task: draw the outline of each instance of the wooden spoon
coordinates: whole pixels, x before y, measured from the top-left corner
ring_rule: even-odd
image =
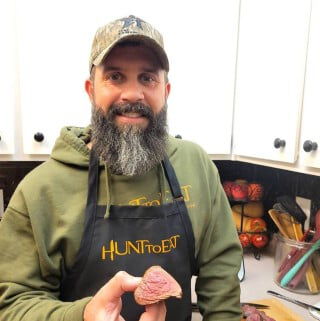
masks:
[[[278,228],[282,235],[286,237],[287,238],[289,238],[287,231],[284,228],[280,222],[278,218],[279,213],[278,211],[274,209],[270,209],[268,212],[268,213]]]
[[[276,214],[279,221],[282,226],[283,229],[285,230],[288,237],[289,238],[295,240],[295,234],[294,227],[292,223],[292,218],[291,214],[284,212],[277,212],[277,214]]]

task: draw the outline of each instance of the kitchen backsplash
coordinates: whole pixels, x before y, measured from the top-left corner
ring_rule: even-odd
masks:
[[[289,171],[258,165],[235,161],[228,161],[214,161],[219,171],[222,182],[227,180],[232,181],[238,179],[244,179],[250,182],[260,182],[264,187],[264,197],[263,201],[266,209],[271,208],[275,202],[277,196],[284,195],[288,195],[294,198],[297,196],[311,200],[311,211],[310,224],[313,225],[313,218],[316,210],[320,208],[320,177]],[[43,162],[33,162],[25,161],[23,162],[0,162],[0,190],[3,190],[4,202],[4,207],[6,207],[14,191],[19,183],[27,173]],[[271,228],[275,228],[272,221],[267,222]]]

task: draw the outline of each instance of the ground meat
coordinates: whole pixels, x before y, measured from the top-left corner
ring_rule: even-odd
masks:
[[[254,313],[250,314],[248,317],[247,315],[246,321],[261,321],[263,320],[260,315],[259,313]]]
[[[264,311],[260,311],[254,307],[249,305],[243,305],[242,308],[243,315],[246,319],[248,321],[277,321],[272,318],[268,317]]]
[[[180,286],[176,280],[172,276],[159,266],[151,266],[145,273],[141,280],[140,284],[134,292],[134,297],[137,303],[141,305],[146,305],[155,303],[166,299],[170,297],[174,297],[181,298],[182,294],[182,291]]]
[[[257,309],[255,307],[248,305],[243,305],[242,307],[243,315],[246,317],[253,313],[256,313]]]

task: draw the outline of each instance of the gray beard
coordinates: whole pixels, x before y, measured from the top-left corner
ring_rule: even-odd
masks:
[[[161,162],[165,158],[168,134],[167,133],[167,105],[165,105],[158,114],[154,114],[151,108],[140,103],[132,104],[115,104],[110,107],[106,114],[99,108],[93,105],[91,121],[92,133],[91,139],[94,151],[102,160],[106,162],[112,174],[129,176],[142,175]],[[137,125],[127,125],[117,126],[114,121],[116,115],[124,114],[127,112],[138,112],[149,120],[147,127],[143,128]]]

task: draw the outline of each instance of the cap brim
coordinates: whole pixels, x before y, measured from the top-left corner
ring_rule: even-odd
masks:
[[[140,42],[144,44],[145,46],[150,48],[155,54],[159,60],[161,64],[162,68],[168,72],[169,70],[169,63],[168,58],[164,50],[156,41],[149,37],[142,35],[125,35],[123,36],[112,43],[106,48],[93,60],[92,65],[93,65],[97,66],[101,64],[103,60],[107,57],[115,46],[120,43],[129,40],[135,40]]]

